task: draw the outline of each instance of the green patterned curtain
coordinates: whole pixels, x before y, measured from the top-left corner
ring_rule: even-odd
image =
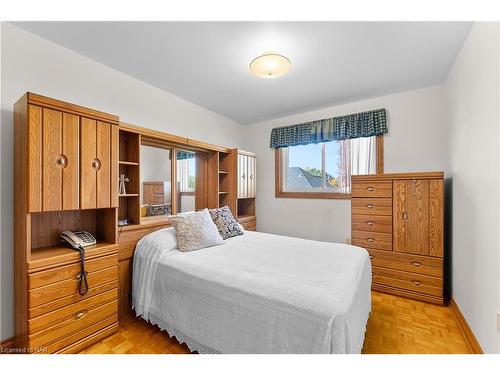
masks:
[[[374,136],[384,134],[388,132],[386,122],[386,109],[376,110],[358,113],[326,119],[301,124],[293,125],[272,129],[270,147],[276,148],[339,140]]]

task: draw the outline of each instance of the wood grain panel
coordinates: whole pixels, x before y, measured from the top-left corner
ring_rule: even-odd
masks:
[[[96,192],[97,196],[96,203],[98,208],[103,208],[110,207],[111,203],[111,126],[110,124],[98,121],[96,125],[96,140],[97,144],[96,157],[100,162],[100,167],[97,171],[96,175],[97,183],[97,188]]]
[[[62,118],[62,153],[66,159],[66,164],[62,170],[62,210],[75,210],[79,208],[79,133],[80,129],[79,122],[79,117],[71,114],[63,113]]]
[[[111,207],[119,207],[118,190],[118,181],[119,177],[118,173],[119,151],[119,128],[115,125],[111,125],[111,149],[110,182],[110,203]]]
[[[96,208],[97,204],[97,187],[96,170],[91,166],[97,154],[96,125],[96,121],[83,117],[81,118],[80,135],[80,209],[89,209]]]
[[[119,303],[118,310],[120,319],[128,312],[130,308],[130,304],[129,295],[132,289],[132,259],[128,258],[120,261],[119,264]]]
[[[382,182],[375,182],[357,183],[352,186],[352,191],[351,196],[360,198],[367,197],[377,197],[381,198],[385,197],[387,198],[392,197],[392,183],[389,181],[384,181]]]
[[[57,159],[62,153],[62,113],[51,109],[43,108],[43,172],[42,195],[42,203],[43,211],[56,211],[62,209],[62,169],[57,163]]]
[[[351,201],[352,210],[352,214],[371,215],[379,215],[392,216],[392,198],[352,198]]]
[[[352,214],[352,229],[357,230],[373,232],[392,233],[392,219],[390,216],[376,215],[362,215]]]
[[[59,349],[54,353],[59,354],[75,354],[92,345],[97,343],[118,331],[117,314],[92,326],[86,328],[75,335],[69,336],[59,342],[51,344],[48,348],[49,350],[60,342],[64,342],[58,345],[63,349]],[[106,327],[94,333],[90,334],[97,326],[104,326]],[[83,336],[84,338],[78,341],[74,342],[74,337],[82,337]],[[107,324],[114,321],[111,325]],[[67,344],[71,342],[71,346]]]
[[[444,209],[443,180],[431,180],[429,183],[429,256],[443,257],[444,253]]]
[[[425,255],[429,255],[429,228],[428,224],[429,216],[429,180],[411,180],[406,182],[406,205],[408,216],[406,231],[407,235],[406,240],[406,247],[405,251],[409,253]]]
[[[394,251],[399,252],[406,252],[406,222],[407,222],[405,214],[406,210],[406,194],[405,181],[400,181],[398,180],[393,182],[393,234],[393,245]]]
[[[42,132],[42,108],[34,105],[29,105],[28,122],[28,157],[27,161],[28,175],[27,187],[28,193],[28,212],[37,212],[42,211],[42,175],[43,171],[42,164],[43,159],[42,150],[42,143],[43,139]]]

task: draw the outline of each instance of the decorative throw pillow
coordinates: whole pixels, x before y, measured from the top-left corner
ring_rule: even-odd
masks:
[[[235,236],[242,235],[243,232],[238,223],[234,218],[227,204],[225,207],[219,208],[209,210],[211,216],[213,221],[217,227],[218,231],[224,240]]]
[[[191,251],[222,244],[224,241],[211,218],[207,208],[201,211],[181,214],[169,218],[170,222],[176,231],[178,249],[181,251]]]
[[[171,215],[171,208],[170,204],[159,204],[155,205],[148,205],[146,209],[146,216],[148,216]]]

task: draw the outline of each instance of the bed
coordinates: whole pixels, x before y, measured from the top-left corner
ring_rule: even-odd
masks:
[[[360,353],[363,345],[365,330],[371,306],[371,265],[367,250],[346,244],[331,243],[246,231],[242,235],[228,239],[221,245],[190,252],[180,252],[176,247],[174,228],[166,228],[143,237],[138,243],[134,254],[132,300],[136,315],[158,326],[182,343],[186,343],[191,351],[203,353]]]

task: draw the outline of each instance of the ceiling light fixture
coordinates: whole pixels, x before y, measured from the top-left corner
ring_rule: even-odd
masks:
[[[281,76],[288,72],[290,68],[291,64],[290,60],[284,56],[273,52],[268,52],[254,59],[250,64],[249,68],[251,73],[259,77],[266,78],[276,78]]]

